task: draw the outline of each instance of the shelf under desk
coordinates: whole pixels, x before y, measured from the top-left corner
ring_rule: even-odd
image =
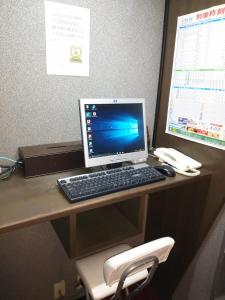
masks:
[[[204,180],[210,176],[208,172],[203,170],[201,175],[196,177],[185,177],[179,174],[174,178],[167,178],[166,180],[106,195],[74,204],[70,204],[59,190],[56,184],[56,180],[61,177],[71,176],[85,171],[80,169],[73,172],[68,172],[26,179],[19,173],[6,182],[0,182],[0,233],[5,232],[46,221],[51,221],[65,249],[70,257],[82,256],[120,242],[129,242],[132,246],[144,242],[147,208],[150,195],[156,192],[163,191],[187,184]]]

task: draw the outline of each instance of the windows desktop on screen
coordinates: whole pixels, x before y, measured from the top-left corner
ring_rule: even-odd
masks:
[[[141,103],[125,103],[121,104],[86,104],[85,108],[86,128],[89,158],[92,158],[102,156],[129,153],[139,151],[145,150],[144,132],[143,108]]]

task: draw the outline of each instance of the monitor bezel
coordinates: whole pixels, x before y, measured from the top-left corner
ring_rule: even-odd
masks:
[[[147,159],[148,155],[147,142],[146,117],[145,98],[80,98],[79,101],[80,113],[81,129],[83,145],[85,163],[85,167],[95,167],[105,165],[120,163],[127,161],[133,161],[143,159]],[[85,104],[114,104],[116,105],[119,104],[142,104],[143,112],[144,139],[144,144],[145,146],[143,151],[132,152],[128,153],[104,156],[92,158],[89,157],[87,136],[86,127]]]

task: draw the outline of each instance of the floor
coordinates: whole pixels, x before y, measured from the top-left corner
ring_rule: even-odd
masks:
[[[146,287],[143,291],[138,294],[135,298],[132,299],[134,300],[162,300],[158,298],[156,294],[151,287]],[[80,298],[78,299],[80,300],[86,300],[86,298],[84,297]],[[109,297],[104,300],[108,300],[111,298]],[[120,299],[122,300],[123,299],[125,300],[125,298]]]

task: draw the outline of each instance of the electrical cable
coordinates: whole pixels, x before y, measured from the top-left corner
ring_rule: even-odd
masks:
[[[0,155],[0,160],[5,160],[10,161],[16,163],[22,163],[22,161],[12,159],[7,157],[1,156]]]
[[[187,171],[183,171],[176,168],[172,166],[176,173],[180,173],[179,174],[187,176],[192,177],[200,175],[200,170],[194,169],[195,168],[190,169]]]
[[[1,156],[0,155],[0,160],[5,160],[13,162],[13,164],[11,165],[2,165],[1,163],[0,168],[1,172],[0,173],[0,181],[6,180],[6,179],[10,178],[13,173],[19,168],[23,166],[23,162],[19,160],[15,160],[7,157]]]

